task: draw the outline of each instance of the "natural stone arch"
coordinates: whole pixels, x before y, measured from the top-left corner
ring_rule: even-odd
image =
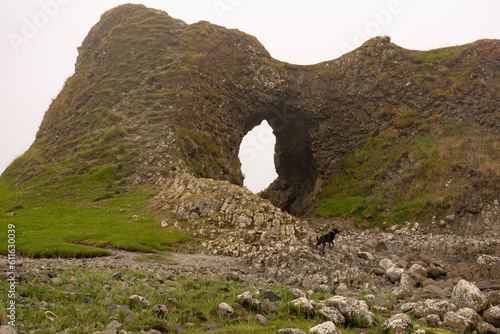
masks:
[[[275,166],[278,177],[266,190],[262,192],[262,196],[269,199],[276,205],[289,212],[297,212],[303,210],[303,197],[313,190],[316,177],[316,164],[313,154],[311,133],[317,125],[299,109],[289,104],[267,105],[260,112],[249,115],[243,123],[243,133],[245,134],[265,120],[269,123],[276,138],[275,155]]]

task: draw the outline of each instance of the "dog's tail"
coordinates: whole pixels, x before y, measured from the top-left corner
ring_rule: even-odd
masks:
[[[317,243],[319,243],[319,237],[317,236],[316,235]]]

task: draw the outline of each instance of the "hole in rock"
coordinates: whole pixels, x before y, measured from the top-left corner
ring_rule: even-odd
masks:
[[[274,159],[276,138],[270,125],[264,120],[260,125],[256,126],[244,136],[240,145],[239,156],[242,172],[244,176],[244,185],[252,192],[257,193],[265,189],[276,179],[278,175],[275,168]]]

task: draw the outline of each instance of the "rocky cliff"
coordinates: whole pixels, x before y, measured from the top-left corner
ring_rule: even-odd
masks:
[[[425,52],[408,50],[393,44],[387,36],[368,41],[358,49],[337,59],[310,66],[298,66],[275,60],[254,37],[205,22],[188,25],[161,12],[138,5],[123,5],[105,13],[87,36],[79,50],[75,71],[46,113],[33,145],[25,155],[12,163],[1,177],[14,179],[13,186],[25,186],[36,180],[50,185],[62,182],[67,174],[91,175],[111,172],[114,178],[102,198],[112,197],[136,184],[148,185],[158,195],[165,191],[162,186],[185,180],[185,173],[200,178],[229,181],[237,185],[243,184],[238,151],[243,135],[266,119],[276,135],[275,165],[279,176],[262,195],[278,207],[293,214],[347,215],[368,222],[399,221],[426,216],[455,214],[458,218],[470,215],[477,217],[499,196],[500,64],[500,40],[481,40],[471,44]],[[185,205],[177,205],[171,215],[183,220],[194,217]],[[157,195],[154,206],[167,210]],[[206,199],[213,203],[217,194],[208,194]]]

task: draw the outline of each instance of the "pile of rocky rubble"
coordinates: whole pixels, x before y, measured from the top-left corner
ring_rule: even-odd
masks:
[[[259,197],[248,190],[225,181],[216,181],[211,179],[195,178],[185,172],[165,181],[162,185],[162,191],[156,196],[154,201],[156,206],[164,211],[166,218],[161,224],[166,227],[171,225],[180,227],[184,221],[187,230],[197,229],[196,235],[206,240],[204,246],[214,255],[240,256],[261,250],[263,245],[268,245],[280,247],[285,245],[304,246],[308,245],[308,237],[312,231],[307,223],[273,206],[270,202]]]
[[[181,174],[167,183],[156,200],[163,209],[174,213],[173,224],[180,227],[179,221],[187,222],[187,229],[197,228],[197,236],[203,239],[202,244],[210,254],[240,257],[246,268],[241,274],[258,274],[268,279],[324,292],[348,295],[349,290],[365,291],[372,297],[374,292],[386,289],[395,297],[394,303],[387,304],[387,298],[373,297],[373,303],[378,307],[388,307],[392,310],[411,311],[432,325],[453,328],[459,331],[477,330],[481,333],[496,333],[494,326],[500,327],[497,319],[500,296],[500,242],[497,234],[483,232],[479,235],[458,235],[453,233],[453,224],[467,225],[462,218],[448,217],[444,220],[431,222],[425,229],[415,222],[409,223],[402,227],[391,227],[366,231],[345,228],[337,237],[333,251],[328,250],[324,256],[314,248],[317,234],[309,224],[290,215],[243,188],[224,182],[195,178],[187,174]],[[353,300],[338,297],[318,305],[312,304],[304,299],[297,302],[319,311],[322,307],[330,307]],[[493,218],[499,211],[496,202],[488,216],[490,232],[497,229],[498,221]],[[364,314],[363,301],[352,305],[356,315]],[[478,282],[479,289],[471,283],[462,279]],[[369,312],[362,320],[369,324]],[[327,230],[335,226],[324,226]]]

